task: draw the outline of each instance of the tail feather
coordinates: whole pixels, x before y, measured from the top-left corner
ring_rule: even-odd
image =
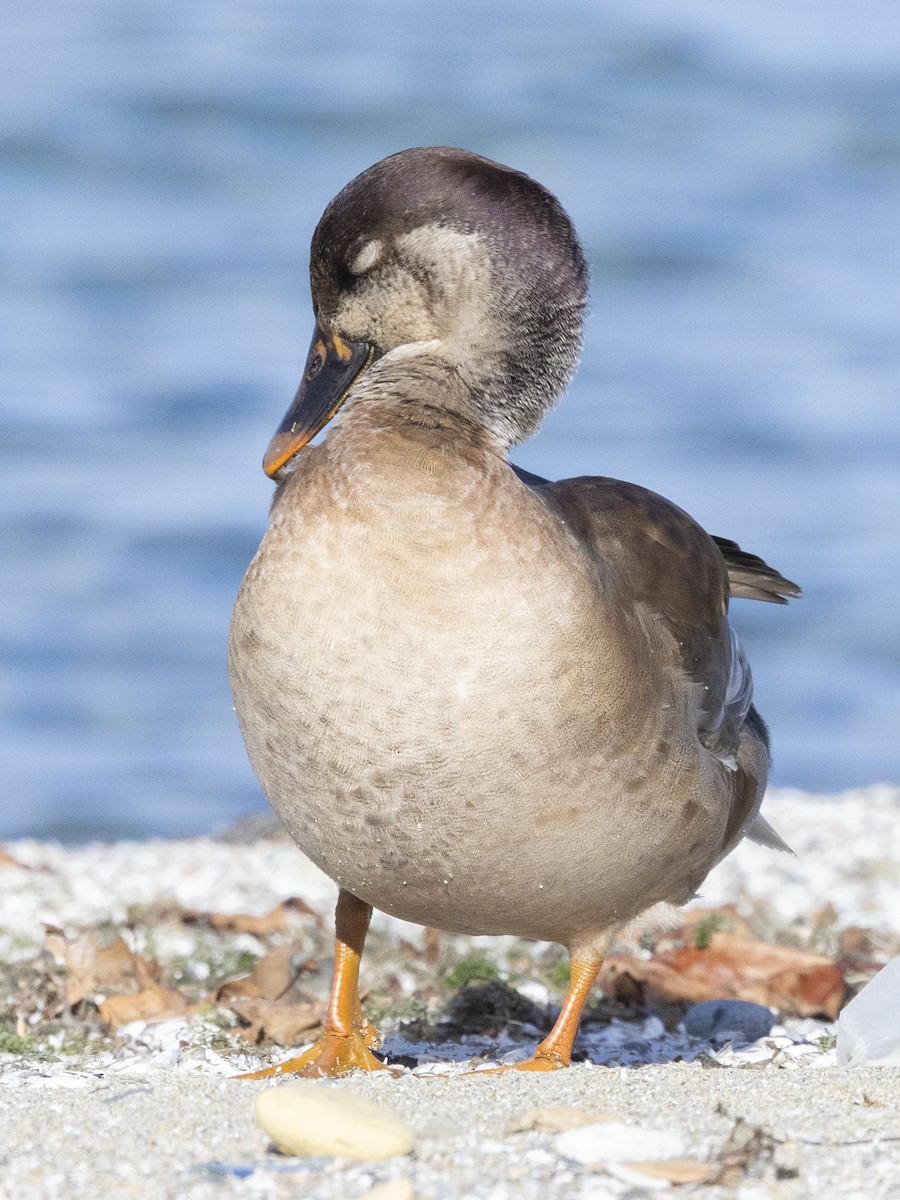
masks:
[[[763,816],[757,814],[745,829],[745,837],[754,842],[771,849],[794,855],[794,852]]]
[[[732,597],[752,599],[785,605],[789,598],[800,597],[801,588],[771,567],[761,558],[741,549],[736,541],[716,536],[712,537],[726,563]]]

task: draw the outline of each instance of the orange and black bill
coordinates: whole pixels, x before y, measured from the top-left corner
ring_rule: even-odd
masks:
[[[317,323],[313,336],[302,381],[286,415],[269,445],[263,463],[265,473],[272,477],[328,423],[339,409],[354,379],[372,363],[376,350],[371,344],[347,342],[335,335],[324,332]]]

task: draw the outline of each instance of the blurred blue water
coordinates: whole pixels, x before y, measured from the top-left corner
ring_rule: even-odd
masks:
[[[900,157],[900,25],[893,0],[722,5],[709,0],[458,3],[440,9],[403,0],[340,0],[325,10],[304,0],[133,0],[7,0],[0,98],[0,837],[32,833],[70,838],[203,832],[263,803],[244,756],[226,687],[225,646],[233,594],[265,524],[269,489],[259,458],[297,383],[311,325],[306,269],[309,235],[326,200],[355,173],[384,154],[411,144],[461,144],[524,169],[555,190],[575,219],[593,266],[593,305],[582,368],[568,398],[516,458],[524,467],[556,477],[596,472],[638,481],[672,497],[712,531],[735,538],[804,584],[806,599],[786,610],[738,602],[734,609],[776,743],[776,782],[827,790],[900,776],[900,533],[900,320],[898,316]]]

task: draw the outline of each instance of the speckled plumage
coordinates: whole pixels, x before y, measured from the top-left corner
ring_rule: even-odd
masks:
[[[263,790],[301,849],[345,889],[367,903],[411,921],[466,933],[506,933],[561,942],[576,954],[599,954],[609,931],[659,901],[683,902],[746,831],[774,837],[757,816],[769,765],[766,732],[751,706],[749,669],[727,622],[730,568],[747,594],[790,592],[793,586],[732,543],[717,544],[686,513],[649,491],[605,478],[526,483],[506,462],[507,447],[531,431],[565,385],[577,361],[586,291],[584,259],[568,220],[552,196],[526,177],[462,151],[431,149],[395,155],[357,178],[329,205],[313,239],[311,273],[318,324],[349,342],[372,342],[379,357],[352,386],[323,443],[303,450],[283,473],[265,537],[239,592],[231,634],[230,669],[241,730]]]

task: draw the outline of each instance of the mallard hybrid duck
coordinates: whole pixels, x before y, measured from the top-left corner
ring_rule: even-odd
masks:
[[[230,668],[236,709],[249,756],[266,796],[302,851],[337,883],[336,968],[324,1035],[305,1055],[268,1071],[327,1075],[382,1068],[357,992],[359,960],[373,906],[404,920],[470,935],[507,934],[562,943],[572,956],[570,989],[556,1025],[521,1070],[568,1066],[582,1008],[613,932],[657,902],[684,903],[743,836],[783,846],[759,813],[769,762],[767,730],[751,702],[751,672],[727,616],[732,594],[782,602],[799,589],[732,541],[712,538],[675,504],[637,485],[593,476],[551,483],[510,466],[507,450],[532,433],[567,385],[579,355],[587,290],[586,262],[570,220],[551,193],[523,173],[459,149],[421,147],[390,156],[359,175],[327,206],[311,241],[311,284],[317,323],[301,386],[265,457],[264,469],[278,484],[267,532],[239,590],[231,631]],[[322,443],[306,445],[330,421]]]

